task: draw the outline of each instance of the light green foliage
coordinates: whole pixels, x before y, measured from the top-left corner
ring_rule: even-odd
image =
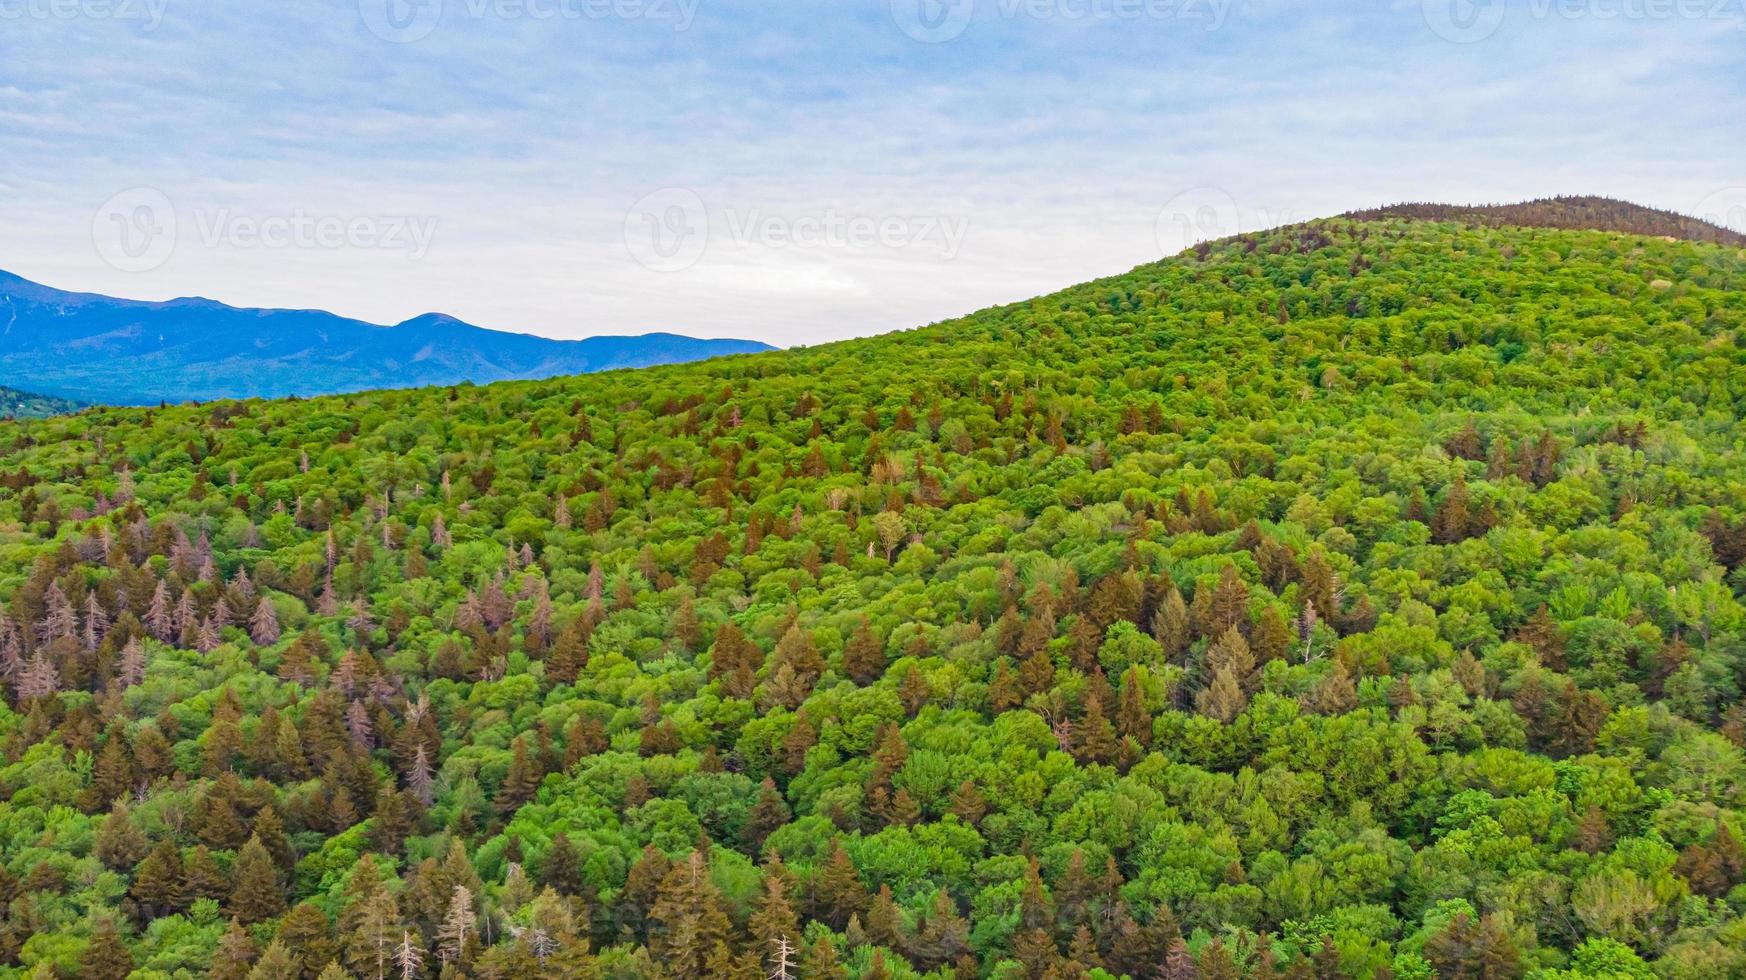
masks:
[[[416,946],[423,975],[769,975],[770,931],[860,977],[881,956],[887,976],[1155,976],[1179,935],[1203,975],[1258,972],[1261,945],[1316,976],[1746,977],[1746,706],[1746,441],[1746,259],[1729,248],[1600,233],[1337,220],[1219,242],[1124,275],[904,334],[697,364],[549,381],[316,399],[114,410],[0,425],[0,973],[75,975],[110,918],[142,976],[247,975],[282,929],[292,932],[265,966],[314,977],[327,963],[281,963],[327,943],[351,975],[376,976],[396,944]]]

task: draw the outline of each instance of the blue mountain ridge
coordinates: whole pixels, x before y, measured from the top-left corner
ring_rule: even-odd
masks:
[[[484,329],[434,312],[387,327],[316,310],[247,309],[197,297],[149,303],[54,289],[0,270],[0,384],[84,402],[124,405],[229,398],[309,396],[366,390],[523,380],[681,362],[774,349],[757,341],[697,339],[668,333],[562,340]]]

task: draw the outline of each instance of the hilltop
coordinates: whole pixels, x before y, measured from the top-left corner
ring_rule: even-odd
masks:
[[[1562,196],[1512,204],[1456,205],[1433,203],[1407,203],[1350,212],[1343,217],[1366,221],[1396,218],[1455,222],[1484,227],[1533,227],[1572,230],[1595,230],[1746,247],[1746,235],[1704,219],[1609,198],[1590,196]]]
[[[1746,975],[1746,442],[1746,257],[1732,247],[1606,232],[1343,217],[1225,240],[1107,279],[892,336],[611,374],[281,401],[114,409],[0,428],[0,841],[0,964],[72,975],[166,974],[379,976],[384,948],[477,976],[760,977],[789,949],[793,972],[812,977],[1713,977]]]
[[[23,418],[40,418],[78,411],[84,405],[74,401],[35,394],[0,385],[0,419]]]

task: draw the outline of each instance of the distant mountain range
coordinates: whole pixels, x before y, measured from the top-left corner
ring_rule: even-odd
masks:
[[[227,398],[308,396],[365,390],[531,379],[682,362],[772,349],[767,344],[744,340],[703,340],[665,333],[563,340],[484,329],[441,314],[428,314],[388,327],[314,310],[247,309],[199,298],[146,302],[58,290],[0,271],[0,380],[36,393],[84,402],[125,405]]]
[[[1734,246],[1746,246],[1746,235],[1707,220],[1611,198],[1592,196],[1562,196],[1508,204],[1467,205],[1415,202],[1350,212],[1342,216],[1353,220],[1368,221],[1396,218],[1459,222],[1470,225],[1492,227],[1537,227],[1572,230],[1595,230],[1669,238]]]

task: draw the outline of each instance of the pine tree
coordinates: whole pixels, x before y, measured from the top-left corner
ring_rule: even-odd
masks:
[[[124,689],[142,683],[146,670],[146,658],[143,644],[137,636],[130,638],[122,650],[118,661],[116,677],[118,686]]]
[[[134,971],[136,964],[113,919],[105,917],[100,919],[90,941],[78,958],[78,975],[84,980],[123,980]]]
[[[1185,943],[1180,937],[1170,942],[1163,966],[1159,974],[1161,980],[1198,980],[1198,970],[1195,959]]]
[[[252,836],[239,853],[232,870],[233,884],[228,911],[246,925],[278,916],[285,908],[285,898],[272,858],[257,836]]]
[[[517,738],[513,745],[511,764],[497,795],[496,805],[500,813],[509,814],[533,799],[544,775],[529,756],[525,739]]]
[[[1211,592],[1210,616],[1201,626],[1202,634],[1209,636],[1218,636],[1233,628],[1246,633],[1251,623],[1248,612],[1249,592],[1235,565],[1226,565],[1221,572],[1220,580]]]
[[[539,877],[542,884],[553,889],[560,895],[580,895],[583,889],[584,883],[581,855],[564,831],[560,831],[555,836],[541,864]]]
[[[1087,699],[1084,712],[1076,728],[1079,758],[1084,762],[1100,764],[1111,762],[1116,757],[1117,745],[1115,728],[1108,719],[1101,698],[1095,694]]]
[[[851,635],[843,650],[842,659],[844,673],[858,684],[864,685],[871,684],[884,673],[886,666],[886,657],[883,645],[864,618]]]
[[[445,964],[463,965],[472,956],[474,944],[474,910],[472,890],[464,885],[456,884],[452,893],[447,910],[436,933],[438,958]]]
[[[1180,592],[1173,585],[1165,596],[1157,612],[1154,616],[1152,629],[1154,638],[1160,643],[1167,658],[1175,662],[1187,648],[1190,640],[1190,621],[1189,612]]]
[[[802,962],[801,975],[808,980],[848,980],[848,973],[842,964],[830,934],[821,932],[811,945],[807,947]]]
[[[1196,706],[1201,714],[1225,724],[1231,723],[1247,706],[1248,700],[1232,668],[1227,665],[1216,670],[1209,686],[1196,696]]]
[[[95,845],[95,854],[107,867],[118,871],[132,868],[146,856],[150,849],[149,841],[134,821],[127,803],[117,799],[98,832]]]
[[[398,901],[384,886],[380,869],[373,856],[366,853],[354,864],[350,880],[346,888],[338,922],[342,963],[355,974],[368,980],[379,980],[387,975],[396,936],[404,931]]]
[[[772,778],[766,777],[760,787],[757,797],[747,815],[747,819],[742,831],[742,840],[748,851],[755,853],[761,850],[768,835],[788,823],[793,816],[785,800]]]
[[[1343,659],[1335,657],[1327,673],[1317,685],[1311,699],[1314,710],[1325,715],[1340,715],[1354,710],[1358,704],[1357,689],[1353,678]]]
[[[207,847],[200,845],[195,847],[185,862],[183,876],[178,893],[178,904],[182,907],[189,907],[196,901],[202,899],[222,900],[230,893],[230,880]]]
[[[764,891],[746,926],[753,941],[761,948],[775,948],[778,944],[797,942],[801,935],[798,917],[787,897],[787,884],[782,874],[767,872],[764,877]]]
[[[1215,937],[1203,949],[1198,959],[1198,980],[1238,980],[1239,974],[1236,962],[1221,940]]]
[[[1222,670],[1228,670],[1246,693],[1252,689],[1256,662],[1250,645],[1236,626],[1232,625],[1226,628],[1207,649],[1204,656],[1205,669],[1215,676]]]
[[[127,745],[126,727],[117,721],[113,721],[103,735],[103,748],[98,749],[98,757],[91,770],[91,786],[86,794],[86,809],[91,812],[106,806],[134,790],[133,755]]]
[[[338,956],[338,947],[333,937],[330,923],[325,913],[311,902],[303,902],[290,909],[281,920],[276,937],[299,965],[304,977],[314,976]]]
[[[1466,913],[1459,913],[1442,931],[1431,937],[1424,947],[1424,954],[1435,969],[1438,977],[1450,980],[1497,980],[1516,977],[1521,974],[1520,952],[1506,931],[1490,915],[1477,920]]]
[[[276,940],[270,943],[253,969],[248,975],[248,980],[302,980],[301,968],[295,959],[282,943]]]
[[[1445,545],[1457,543],[1466,539],[1470,534],[1471,512],[1471,499],[1464,479],[1458,475],[1445,494],[1432,519],[1430,527],[1433,542]]]
[[[183,876],[183,864],[180,852],[170,840],[164,840],[159,842],[135,868],[129,894],[147,917],[166,915],[178,908]]]
[[[645,918],[655,902],[661,884],[672,869],[671,862],[651,844],[646,845],[642,854],[629,870],[624,888],[620,892],[615,910],[620,928],[641,935],[645,929]]]
[[[224,935],[220,939],[212,960],[211,980],[246,980],[256,955],[256,948],[250,933],[233,917]]]
[[[394,949],[393,960],[399,971],[400,980],[414,980],[419,976],[424,960],[424,952],[419,943],[415,941],[410,930],[403,930],[401,941]]]
[[[694,851],[686,861],[676,866],[662,882],[654,904],[649,913],[650,929],[649,943],[651,951],[679,980],[698,980],[711,976],[710,959],[717,946],[729,942],[730,923],[721,906],[720,897],[709,875],[709,868],[701,852]]]
[[[1257,620],[1250,641],[1256,662],[1261,665],[1284,658],[1289,650],[1291,639],[1291,630],[1285,616],[1276,604],[1269,603]]]

